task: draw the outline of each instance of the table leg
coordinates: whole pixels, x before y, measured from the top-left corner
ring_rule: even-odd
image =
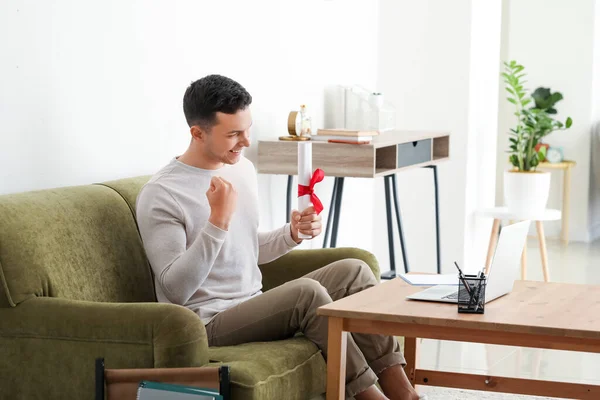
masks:
[[[412,337],[404,337],[404,355],[406,362],[405,372],[409,380],[414,387],[416,384],[416,371],[418,367],[419,361],[419,339]]]
[[[391,195],[390,190],[391,176],[384,176],[385,201],[386,207],[387,233],[388,233],[388,246],[389,256],[390,270],[387,274],[384,279],[391,279],[396,277],[395,255],[394,244],[393,229],[392,216]]]
[[[523,249],[521,261],[521,278],[522,280],[526,280],[527,272],[527,240],[526,242]]]
[[[489,271],[495,248],[496,248],[498,237],[500,225],[500,219],[494,219],[488,249],[485,266],[485,271],[486,275],[489,274]]]
[[[439,207],[439,190],[437,168],[437,164],[430,167],[433,169],[434,181],[434,192],[435,190],[434,196],[435,204],[436,226],[436,239],[437,269],[437,273],[441,275],[441,247],[440,230]]]
[[[336,199],[338,182],[337,178],[334,178],[334,183],[330,205],[328,212],[328,215],[326,224],[326,228],[323,241],[323,248],[328,248],[328,243],[331,225],[333,218],[335,214],[335,203]]]
[[[105,366],[103,358],[97,358],[95,362],[95,400],[104,400],[104,395],[105,389],[104,391],[105,377]]]
[[[571,167],[567,167],[564,171],[563,176],[564,180],[563,185],[563,194],[562,217],[562,226],[561,233],[563,244],[568,245],[569,241],[569,220],[570,198],[571,174]]]
[[[287,186],[286,208],[286,223],[290,222],[291,215],[292,189],[293,177],[292,175],[288,175]]]
[[[550,278],[549,276],[548,261],[547,250],[546,246],[544,230],[542,221],[536,221],[536,225],[539,243],[541,256],[542,265],[544,277],[544,282],[549,282]]]
[[[437,169],[437,165],[432,165],[427,167],[433,169],[434,189],[435,212],[436,222],[436,240],[437,262],[437,273],[441,275],[441,253],[440,234],[439,211],[439,190]]]
[[[410,271],[406,249],[405,244],[405,240],[400,211],[398,200],[397,188],[396,181],[396,174],[391,175],[392,191],[394,203],[394,206],[399,234],[400,243],[405,273],[407,273]],[[439,262],[438,265],[438,273],[440,273],[439,268]]]
[[[333,317],[329,317],[328,322],[327,375],[327,400],[345,400],[345,382],[347,335],[343,330],[343,318]]]
[[[335,248],[337,244],[337,236],[339,224],[339,219],[341,211],[341,206],[343,190],[344,181],[344,177],[337,177],[335,178],[338,182],[336,186],[337,192],[336,192],[334,216],[333,221],[332,233],[331,238],[331,246],[329,247]]]

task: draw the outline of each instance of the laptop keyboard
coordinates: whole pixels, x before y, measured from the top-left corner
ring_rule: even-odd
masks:
[[[443,299],[458,300],[460,295],[461,298],[469,297],[469,295],[467,291],[464,287],[460,287],[459,291],[452,293],[443,297]]]

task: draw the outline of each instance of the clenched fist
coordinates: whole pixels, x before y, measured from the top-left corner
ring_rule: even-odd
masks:
[[[298,232],[311,236],[312,239],[321,233],[322,227],[321,216],[316,214],[314,207],[310,206],[301,213],[295,210],[292,212],[291,219],[291,234],[293,239],[296,243],[300,243],[302,240],[298,237]]]
[[[231,183],[220,177],[214,176],[211,180],[209,189],[206,193],[211,210],[209,221],[215,226],[224,230],[228,230],[231,219],[236,208],[237,200],[237,193]]]

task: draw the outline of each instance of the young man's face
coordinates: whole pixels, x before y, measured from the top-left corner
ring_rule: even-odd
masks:
[[[245,110],[240,110],[234,114],[216,113],[216,123],[210,130],[210,132],[203,135],[204,139],[204,147],[205,155],[212,161],[216,163],[233,164],[237,163],[240,159],[243,149],[250,146],[250,128],[252,124],[252,119],[249,106]]]

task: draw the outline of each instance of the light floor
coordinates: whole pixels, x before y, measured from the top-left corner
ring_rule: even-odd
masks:
[[[426,369],[433,369],[457,372],[496,375],[531,379],[552,380],[600,385],[600,354],[591,354],[565,351],[545,350],[504,346],[443,341],[424,339],[421,344],[420,367]],[[548,240],[550,280],[557,282],[600,284],[600,240],[590,244],[572,242],[566,247],[555,241]],[[528,280],[543,280],[540,256],[537,239],[531,237],[528,241]]]

